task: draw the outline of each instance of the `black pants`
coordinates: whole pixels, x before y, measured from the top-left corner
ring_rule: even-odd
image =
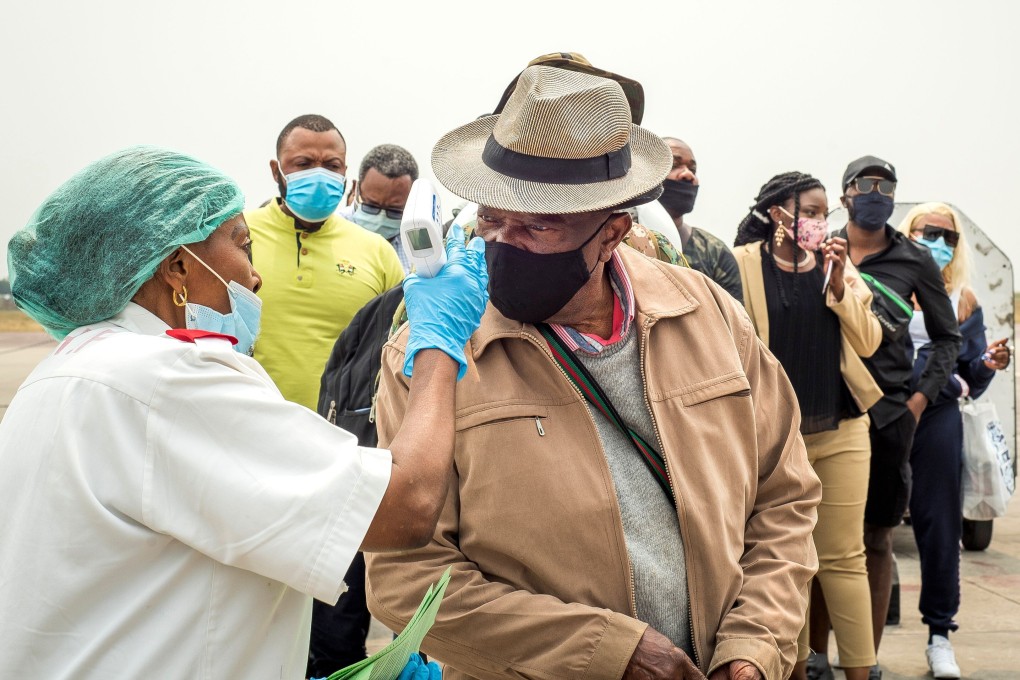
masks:
[[[366,604],[365,579],[365,562],[363,554],[358,552],[343,579],[349,589],[340,598],[335,607],[317,600],[313,601],[313,609],[307,678],[326,677],[340,669],[366,658],[366,641],[371,617]]]
[[[917,425],[913,415],[907,408],[895,420],[877,428],[873,420],[870,429],[871,451],[869,484],[864,519],[865,523],[877,527],[895,527],[900,524],[907,508],[911,484],[910,455],[914,431]]]
[[[919,606],[923,622],[933,628],[955,631],[958,627],[954,620],[960,606],[960,545],[962,529],[961,483],[963,434],[961,414],[957,402],[932,405],[925,410],[915,433],[911,454],[912,482],[913,486],[910,501],[911,522],[919,552],[921,571],[921,586]]]

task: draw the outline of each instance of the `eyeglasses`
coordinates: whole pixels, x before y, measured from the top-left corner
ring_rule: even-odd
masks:
[[[880,194],[891,196],[895,193],[896,182],[891,180],[862,177],[853,180],[852,184],[860,194],[867,194],[872,192],[877,187]]]
[[[392,219],[401,219],[404,211],[404,209],[386,208],[361,200],[360,203],[361,209],[366,213],[372,215],[376,215],[384,211],[386,216]]]
[[[912,229],[912,234],[920,234],[923,239],[929,241],[937,241],[940,237],[944,238],[946,244],[951,247],[957,247],[960,236],[959,232],[932,225],[925,225],[920,229]]]

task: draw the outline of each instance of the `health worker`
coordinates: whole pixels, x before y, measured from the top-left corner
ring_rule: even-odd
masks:
[[[356,551],[403,550],[429,541],[443,505],[452,467],[455,383],[465,370],[464,344],[477,327],[487,299],[487,278],[482,245],[451,238],[447,265],[432,280],[410,275],[404,285],[411,330],[403,369],[413,378],[406,422],[387,450],[359,447],[355,438],[302,406],[286,401],[251,354],[260,326],[259,277],[250,260],[251,239],[242,214],[243,196],[234,181],[195,158],[153,147],[134,147],[96,161],[58,188],[8,244],[12,291],[17,305],[61,342],[20,387],[0,425],[0,536],[0,667],[8,677],[305,678],[312,598],[335,603],[345,590],[343,576]],[[415,662],[405,675],[437,677],[438,669]]]

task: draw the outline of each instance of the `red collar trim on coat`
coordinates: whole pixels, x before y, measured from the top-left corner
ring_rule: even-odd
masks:
[[[197,329],[171,329],[166,331],[167,335],[175,339],[185,342],[195,343],[196,340],[202,338],[217,338],[229,340],[233,346],[238,343],[238,339],[234,336]]]

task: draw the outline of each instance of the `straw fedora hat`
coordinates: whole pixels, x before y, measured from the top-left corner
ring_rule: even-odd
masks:
[[[631,108],[632,122],[640,126],[643,116],[645,99],[642,85],[636,80],[596,67],[579,52],[555,52],[542,55],[528,62],[527,66],[542,65],[590,74],[609,79],[614,80],[620,84]],[[519,73],[506,88],[493,114],[500,114],[516,87],[521,74]]]
[[[620,85],[611,79],[546,66],[531,66],[521,73],[517,86],[500,115],[486,116],[445,134],[432,151],[432,166],[437,179],[454,194],[481,205],[508,211],[547,214],[577,213],[632,206],[655,200],[661,194],[663,181],[671,168],[673,158],[666,144],[651,132],[632,124],[630,105]]]

